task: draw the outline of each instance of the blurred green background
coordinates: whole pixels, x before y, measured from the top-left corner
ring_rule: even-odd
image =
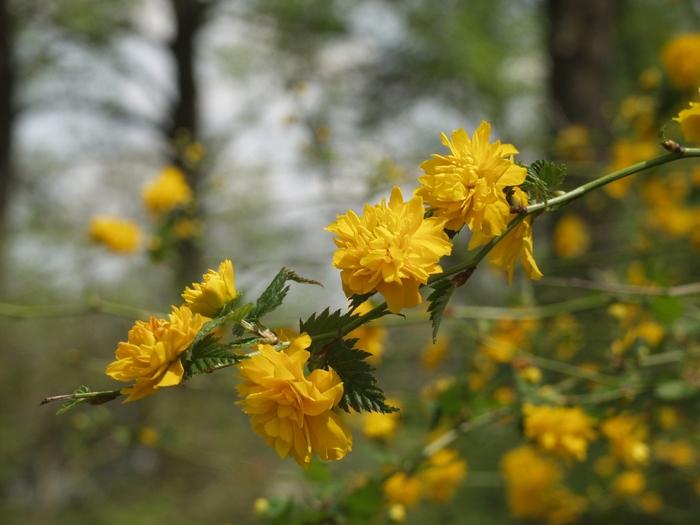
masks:
[[[331,268],[332,239],[323,229],[337,214],[386,196],[394,183],[412,190],[419,163],[440,149],[439,133],[491,120],[498,137],[519,147],[524,163],[554,155],[571,161],[569,187],[600,173],[609,165],[611,140],[627,132],[619,121],[619,103],[640,89],[640,75],[660,66],[662,45],[676,34],[698,29],[700,6],[691,0],[471,0],[249,0],[0,0],[0,383],[2,406],[0,425],[0,522],[15,524],[254,524],[253,503],[257,497],[294,494],[303,500],[309,492],[303,473],[290,461],[281,461],[253,434],[236,404],[234,372],[204,376],[135,404],[83,407],[57,418],[54,406],[38,407],[43,396],[68,392],[83,382],[96,390],[114,387],[103,371],[139,310],[165,312],[182,287],[227,256],[235,261],[237,286],[254,298],[282,265],[323,282],[326,288],[296,287],[271,324],[293,326],[297,319],[325,307],[344,305],[337,272]],[[129,217],[148,231],[155,225],[141,204],[141,187],[166,165],[182,163],[184,147],[202,145],[201,159],[184,169],[197,197],[202,235],[182,242],[162,261],[152,261],[145,249],[123,257],[89,243],[86,225],[97,212]],[[625,275],[634,252],[635,208],[596,194],[580,208],[582,216],[596,214],[590,253],[573,261],[556,258],[549,241],[553,219],[543,219],[536,232],[537,259],[546,276]],[[498,457],[516,438],[510,429],[495,428],[460,443],[472,471],[455,507],[421,510],[414,522],[508,523],[498,472]],[[429,337],[428,325],[391,329],[380,377],[388,393],[411,406],[430,374],[416,371],[419,354]],[[516,280],[512,288],[492,272],[480,270],[458,300],[463,303],[499,305],[566,298],[565,293]],[[668,247],[649,252],[642,261],[648,274],[666,285],[698,278],[697,254]],[[379,453],[356,432],[355,452],[330,470],[350,478],[374,463]],[[574,124],[589,130],[588,151],[576,159],[555,148],[555,138]],[[404,448],[421,440],[425,413],[407,411]],[[656,89],[667,111],[686,100],[663,85]],[[454,348],[470,352],[470,341],[457,330]],[[465,367],[463,354],[452,356],[449,367]],[[692,515],[682,515],[672,523],[692,523]]]

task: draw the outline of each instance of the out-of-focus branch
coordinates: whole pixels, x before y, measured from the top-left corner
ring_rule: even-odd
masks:
[[[152,315],[161,316],[164,314],[133,306],[104,300],[98,296],[94,295],[87,298],[83,303],[38,305],[25,305],[9,303],[0,303],[0,317],[6,317],[16,319],[58,318],[75,317],[94,314],[100,314],[129,319],[146,318]]]

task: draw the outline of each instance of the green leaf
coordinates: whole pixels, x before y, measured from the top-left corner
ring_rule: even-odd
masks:
[[[427,299],[429,304],[428,309],[432,326],[432,338],[434,343],[436,342],[439,329],[445,309],[448,304],[450,299],[456,288],[456,284],[450,279],[443,281],[439,281],[432,286],[432,290]]]
[[[672,297],[660,297],[652,297],[650,301],[650,306],[657,320],[666,325],[671,324],[683,315],[684,308],[682,303],[679,299]]]
[[[677,401],[691,397],[698,393],[698,388],[690,385],[684,381],[679,379],[673,379],[664,381],[658,384],[655,389],[655,395],[660,399],[667,401]]]
[[[343,512],[351,519],[361,523],[366,523],[371,521],[381,510],[383,501],[381,487],[379,481],[375,480],[371,480],[345,497]]]
[[[565,165],[546,160],[538,160],[527,166],[527,172],[526,179],[522,187],[532,198],[538,201],[547,201],[559,187],[564,180],[567,174],[567,170]]]
[[[331,313],[328,307],[319,314],[314,313],[305,321],[300,320],[300,333],[307,333],[312,339],[312,345],[310,349],[311,352],[320,345],[324,345],[324,341],[314,343],[314,338],[322,334],[336,334],[339,339],[342,335],[342,329],[353,316],[349,312],[344,313],[339,309]]]
[[[220,344],[215,336],[209,335],[201,344],[196,354],[191,355],[189,359],[184,362],[185,374],[188,378],[194,375],[211,372],[217,368],[234,364],[246,358],[245,354],[235,353],[233,348]]]
[[[61,415],[71,410],[80,404],[86,401],[86,398],[80,398],[76,399],[72,399],[66,402],[57,410],[56,415]],[[81,385],[73,391],[73,394],[82,394],[90,392],[90,388],[85,385]]]
[[[248,320],[255,321],[274,310],[281,305],[289,290],[289,286],[287,285],[287,281],[293,281],[299,283],[314,284],[322,287],[322,284],[317,281],[311,280],[300,276],[293,271],[285,268],[282,268],[257,300],[255,305],[250,313],[247,317]]]
[[[196,357],[200,351],[201,348],[205,348],[211,344],[214,331],[226,324],[238,324],[241,320],[245,319],[253,308],[253,304],[249,303],[228,313],[219,316],[206,323],[200,330],[191,344],[189,350],[192,357]]]
[[[356,340],[336,339],[323,347],[312,355],[309,361],[310,370],[321,368],[325,369],[333,368],[343,382],[344,394],[342,399],[338,406],[349,413],[351,408],[358,412],[365,411],[372,411],[384,413],[390,413],[399,410],[386,404],[384,392],[377,384],[376,378],[373,374],[374,369],[365,359],[371,355],[367,352],[353,347]]]

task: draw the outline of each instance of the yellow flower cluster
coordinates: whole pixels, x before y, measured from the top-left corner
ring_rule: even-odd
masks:
[[[526,519],[541,520],[550,525],[564,525],[574,522],[587,509],[587,502],[584,498],[573,493],[562,484],[563,473],[561,467],[553,459],[542,456],[531,446],[521,446],[506,453],[501,462],[501,468],[506,484],[506,492],[508,504],[511,514],[517,519]]]
[[[655,321],[637,305],[618,303],[611,306],[608,310],[610,314],[618,320],[624,336],[612,342],[611,347],[613,354],[622,355],[637,342],[643,342],[652,347],[656,347],[662,340],[665,335],[665,331],[664,327]]]
[[[209,270],[203,277],[203,282],[199,283],[193,283],[191,287],[187,287],[182,294],[186,304],[192,311],[208,317],[214,317],[221,309],[225,305],[237,297],[237,293],[235,286],[234,268],[231,260],[228,259],[221,262],[217,270]]]
[[[553,248],[557,256],[566,259],[577,258],[586,252],[590,246],[591,240],[589,229],[587,225],[578,215],[572,214],[566,214],[556,224],[553,235]]]
[[[292,456],[298,464],[305,467],[309,465],[314,453],[324,460],[337,460],[342,458],[352,449],[352,437],[340,418],[331,411],[343,397],[343,385],[335,371],[318,369],[305,376],[304,368],[310,356],[307,350],[311,343],[311,338],[305,333],[290,342],[285,350],[279,351],[267,344],[258,345],[256,354],[245,360],[239,368],[244,381],[238,387],[244,412],[250,416],[252,427],[282,457]]]
[[[430,276],[443,271],[438,263],[441,258],[451,253],[452,246],[444,230],[456,231],[466,225],[472,232],[469,249],[482,246],[504,232],[513,215],[506,189],[513,201],[527,207],[527,195],[517,187],[525,181],[526,169],[513,161],[518,151],[510,144],[490,143],[490,123],[482,122],[470,138],[463,129],[453,132],[451,139],[443,134],[442,142],[451,152],[447,155],[435,155],[421,165],[425,174],[419,178],[420,185],[412,199],[405,203],[398,187],[393,188],[388,205],[384,200],[377,206],[365,205],[362,217],[350,210],[325,229],[335,234],[336,251],[333,258],[333,265],[340,270],[343,288],[347,296],[379,292],[385,297],[389,310],[394,313],[422,302],[419,287],[426,284]],[[511,279],[518,258],[530,278],[538,279],[542,276],[533,257],[532,220],[528,217],[515,226],[502,241],[489,252],[489,262],[506,270]]]
[[[116,380],[124,382],[133,382],[132,386],[122,389],[122,393],[128,396],[126,401],[134,401],[154,393],[159,388],[178,385],[183,381],[184,371],[180,356],[187,350],[201,328],[209,319],[210,312],[216,312],[237,295],[233,285],[233,266],[230,260],[224,260],[219,267],[219,272],[210,271],[204,277],[204,282],[192,284],[197,293],[186,293],[186,306],[174,307],[167,320],[152,317],[147,321],[137,321],[129,332],[127,342],[119,342],[115,355],[116,359],[106,368],[106,374]],[[228,293],[220,293],[223,289]]]
[[[399,424],[401,415],[399,411],[389,413],[369,412],[362,414],[362,431],[367,437],[381,441],[387,441],[393,438]],[[400,409],[402,405],[397,399],[387,399],[387,404]]]
[[[467,472],[467,464],[453,449],[442,449],[435,453],[426,461],[424,466],[414,475],[409,475],[401,471],[394,473],[384,482],[383,489],[384,495],[388,502],[394,505],[398,504],[407,507],[414,507],[423,499],[441,503],[449,502],[454,496],[459,485],[466,476]]]
[[[535,440],[542,449],[568,459],[573,458],[583,462],[586,457],[588,443],[597,437],[593,428],[595,421],[590,417],[579,407],[567,408],[568,407],[537,406],[528,404],[523,407],[524,421],[524,430],[526,437]]]
[[[147,321],[137,321],[128,334],[128,341],[118,343],[115,361],[108,365],[106,373],[115,380],[125,382],[134,382],[133,386],[123,389],[122,393],[128,396],[126,401],[134,401],[154,393],[159,388],[177,385],[181,383],[185,371],[179,358],[187,349],[199,330],[208,319],[198,314],[193,314],[191,310],[185,307],[173,308],[168,320],[152,317]]]
[[[440,258],[451,253],[451,244],[443,230],[445,221],[437,218],[424,218],[423,200],[416,196],[405,203],[399,187],[394,187],[388,205],[384,199],[379,205],[373,206],[366,205],[362,218],[350,210],[325,229],[337,235],[335,242],[338,249],[333,256],[333,265],[341,271],[341,278],[344,290],[347,296],[364,294],[377,291],[384,296],[391,312],[398,313],[402,308],[415,306],[422,301],[418,286],[427,283],[429,276],[443,271],[438,262]]]
[[[134,251],[138,248],[142,234],[140,229],[137,224],[132,221],[104,215],[97,215],[91,219],[89,227],[89,235],[92,240],[104,244],[112,250],[119,253],[130,253]]]
[[[176,167],[172,166],[168,166],[162,170],[157,178],[147,184],[143,189],[142,196],[145,204],[148,210],[155,215],[159,215],[167,213],[177,207],[189,204],[192,200],[192,191],[187,182],[184,173]]]
[[[606,419],[601,426],[601,432],[609,440],[611,456],[628,467],[643,465],[649,460],[649,447],[647,443],[649,429],[641,417],[637,415],[623,413]]]
[[[690,102],[689,108],[682,110],[674,120],[680,124],[684,138],[689,141],[700,145],[700,103],[696,102]]]
[[[696,88],[700,83],[700,33],[681,34],[669,41],[664,47],[662,51],[662,59],[664,67],[672,83],[677,87],[684,90]]]

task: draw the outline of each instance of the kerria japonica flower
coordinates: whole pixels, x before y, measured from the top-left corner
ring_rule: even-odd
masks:
[[[505,229],[510,217],[510,207],[505,197],[504,188],[522,185],[526,177],[527,169],[516,164],[513,159],[518,152],[514,145],[488,141],[492,125],[483,120],[471,138],[463,129],[452,132],[451,141],[443,132],[441,141],[451,151],[446,155],[435,154],[420,165],[426,175],[419,177],[420,187],[415,191],[433,211],[435,217],[446,219],[445,227],[451,230],[458,230],[465,224],[473,232],[491,236],[498,235]]]
[[[398,313],[402,308],[415,306],[423,302],[418,287],[427,283],[429,276],[441,272],[440,258],[451,253],[452,246],[444,231],[445,219],[437,218],[424,218],[423,200],[416,196],[405,203],[399,187],[394,187],[389,202],[383,200],[376,206],[365,205],[362,217],[350,210],[325,229],[335,234],[336,251],[333,258],[333,265],[340,270],[343,288],[347,296],[370,293],[376,291],[383,295],[391,312]]]
[[[227,259],[221,262],[217,270],[209,269],[207,273],[203,275],[203,281],[199,283],[194,283],[185,289],[182,296],[187,306],[194,312],[210,317],[214,317],[221,309],[224,306],[238,296],[235,286],[234,266],[231,260]]]
[[[305,376],[304,368],[310,356],[307,350],[311,343],[311,338],[305,333],[290,342],[288,347],[279,351],[267,344],[258,345],[256,353],[241,363],[239,369],[244,381],[237,387],[243,411],[249,415],[253,429],[283,458],[291,455],[300,466],[308,467],[314,453],[324,460],[340,460],[352,449],[352,435],[332,409],[337,406],[343,395],[343,384],[335,371],[318,369]]]
[[[183,381],[184,371],[180,356],[186,351],[201,328],[209,319],[193,312],[188,307],[173,307],[168,319],[160,319],[152,317],[147,321],[137,321],[129,332],[127,341],[119,343],[115,354],[116,360],[109,364],[105,373],[117,381],[134,382],[132,386],[122,389],[122,394],[127,395],[126,401],[134,401],[154,393],[159,388],[178,385]]]

